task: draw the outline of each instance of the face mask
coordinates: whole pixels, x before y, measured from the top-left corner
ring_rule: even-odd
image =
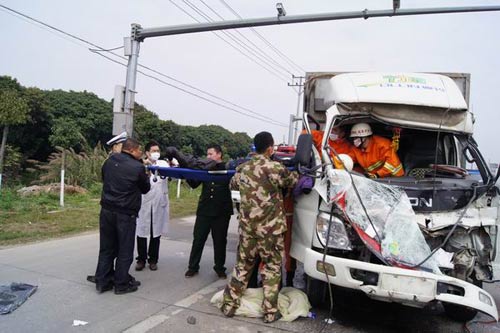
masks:
[[[160,156],[160,153],[158,152],[154,152],[150,154],[150,158],[152,161],[156,161],[159,160]]]
[[[338,134],[332,133],[330,133],[329,138],[330,140],[334,141],[338,140],[339,137]]]
[[[359,148],[361,145],[363,141],[362,142],[362,138],[355,138],[353,141],[354,146]]]

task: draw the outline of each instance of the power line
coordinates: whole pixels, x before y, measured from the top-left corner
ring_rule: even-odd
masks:
[[[82,43],[93,46],[95,48],[89,48],[89,50],[95,53],[94,51],[107,52],[123,60],[127,60],[126,57],[110,52],[113,50],[123,48],[123,46],[111,49],[105,49],[93,43],[67,32],[24,14],[7,7],[0,4],[0,6],[20,16],[14,16],[34,25],[35,22],[41,25],[40,27],[49,32],[68,41],[72,42],[78,45],[82,45],[75,42],[77,40]],[[285,124],[247,108],[239,105],[198,88],[194,86],[181,81],[173,77],[160,72],[150,67],[138,63],[139,67],[143,68],[162,76],[206,95],[226,103],[254,114],[280,126],[285,126]],[[173,88],[184,91],[182,88],[172,85]],[[55,34],[54,31],[56,31],[61,34]],[[119,64],[123,64],[119,62],[113,61]],[[111,59],[105,56],[109,61]],[[45,28],[47,28],[53,29],[51,30]],[[70,37],[74,39],[66,38]],[[198,96],[195,93],[194,96]]]
[[[109,52],[124,48],[124,46],[120,46],[113,48],[104,50],[98,49],[88,49],[91,51],[102,51]]]
[[[273,71],[284,77],[287,82],[288,82],[289,75],[293,75],[293,73],[288,70],[280,64],[271,58],[256,45],[252,42],[238,30],[233,31],[235,32],[223,30],[224,31],[220,31],[227,36],[235,42],[260,60],[264,64]],[[201,9],[195,5],[189,0],[181,0],[203,17],[209,22],[214,22],[214,19],[207,14]],[[201,0],[200,1],[213,12],[221,19],[223,20],[225,19],[204,2]],[[249,42],[255,46],[253,48],[245,43],[246,42],[235,35],[235,33],[240,35]]]
[[[207,92],[153,69],[147,66],[141,65],[139,63],[139,66],[190,88],[206,95],[247,111],[257,116],[257,117],[249,115],[243,112],[214,101],[167,82],[141,71],[137,71],[145,76],[152,78],[164,84],[211,103],[246,116],[262,121],[272,123],[279,126],[285,127],[287,125],[271,118],[246,108]],[[119,47],[111,49],[106,49],[96,44],[58,28],[8,7],[0,4],[0,8],[8,11],[17,14],[16,18],[19,18],[29,23],[35,22],[41,25],[40,27],[50,32],[56,31],[62,35],[56,35],[58,36],[72,42],[76,40],[87,45],[93,46],[95,48],[89,48],[88,50],[118,64],[126,67],[128,65],[104,55],[99,52],[107,52],[116,57],[118,57],[123,60],[127,60],[127,58],[111,51],[123,47]],[[53,31],[45,29],[46,28],[52,29]],[[69,39],[65,37],[70,37],[74,40]]]
[[[280,75],[283,75],[279,70],[275,68],[273,64],[267,59],[261,55],[257,53],[254,49],[249,46],[243,41],[232,33],[232,32],[224,30],[220,32],[224,34],[228,37],[256,57],[264,64],[272,69],[272,70]],[[207,14],[189,0],[181,0],[190,7],[201,16],[208,22],[214,22],[214,19]],[[288,80],[288,74],[293,75],[293,73],[289,72],[285,69],[286,73],[284,77]],[[236,30],[237,33],[241,34],[240,32]]]
[[[239,53],[265,70],[272,75],[285,82],[287,82],[287,81],[277,74],[261,64],[251,57],[229,41],[227,40],[218,33],[214,31],[212,31],[213,34],[226,43]],[[199,23],[201,23],[201,21],[192,15],[186,10],[177,4],[172,0],[168,0],[176,7],[194,20]],[[228,33],[222,32],[223,33],[227,34]]]
[[[243,41],[237,37],[230,31],[223,30],[220,32],[226,36],[246,51],[250,53],[262,63],[256,63],[260,66],[267,69],[267,70],[277,74],[282,81],[287,82],[289,75],[281,73],[273,64],[270,64],[268,60],[264,58],[250,47]],[[181,0],[189,6],[194,10],[208,22],[214,22],[214,20],[207,14],[200,9],[195,5],[188,0]],[[241,53],[246,54],[247,53]]]
[[[266,116],[247,108],[234,103],[230,101],[212,94],[208,92],[202,90],[196,87],[180,81],[172,77],[162,73],[149,67],[143,65],[139,65],[139,67],[141,67],[159,75],[167,78],[178,83],[180,83],[192,89],[224,102],[231,105],[239,108],[266,119],[269,121],[279,124],[280,126],[287,125],[274,119]]]
[[[300,71],[305,73],[307,71],[306,70],[292,60],[277,48],[263,36],[255,29],[254,28],[250,28],[251,31],[270,47],[276,53],[292,66],[293,66]],[[225,0],[218,0],[227,8],[237,17],[241,19],[243,19],[244,18],[237,13]]]
[[[163,84],[174,88],[201,99],[205,101],[221,107],[240,114],[247,117],[266,122],[271,123],[275,125],[283,127],[287,127],[285,124],[272,120],[271,121],[263,118],[265,116],[253,116],[233,108],[227,106],[217,102],[211,100],[207,98],[167,82],[159,78],[139,70],[137,72],[147,77],[155,80]],[[101,53],[97,50],[92,50],[90,51],[101,56],[113,62],[123,66],[127,68],[127,64],[122,63],[105,55]]]
[[[281,68],[287,73],[290,75],[294,75],[294,73],[285,67],[269,55],[257,45],[238,30],[234,30],[235,34],[236,33],[248,42],[265,57],[275,65]],[[220,15],[217,11],[207,4],[205,0],[200,0],[209,10],[222,20],[225,20],[223,16]]]
[[[279,72],[271,65],[271,66],[261,59],[261,57],[252,50],[247,47],[240,41],[232,35],[226,31],[222,31],[219,33],[212,31],[213,34],[230,46],[238,52],[265,70],[272,75],[284,82],[288,82],[288,77],[283,75]],[[195,12],[201,16],[208,22],[214,21],[194,5],[188,1],[182,0],[183,2]],[[168,0],[176,7],[197,22],[201,24],[201,21],[192,15],[185,9],[179,5],[172,0]],[[249,52],[253,54],[263,63],[259,63],[256,59],[253,58],[243,51],[236,45],[233,44],[225,38],[220,35],[222,34],[232,40],[237,44],[244,48]]]

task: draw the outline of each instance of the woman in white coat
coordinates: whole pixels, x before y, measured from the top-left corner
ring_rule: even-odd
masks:
[[[137,221],[136,236],[137,234],[137,247],[138,255],[135,269],[140,272],[145,266],[147,261],[151,270],[156,271],[159,253],[160,239],[161,235],[166,235],[168,227],[169,217],[168,182],[167,178],[164,179],[150,175],[151,190],[142,196],[142,202]],[[150,141],[145,147],[145,151],[147,156],[146,164],[168,167],[169,165],[166,161],[160,160],[160,148],[158,142],[154,141]],[[149,246],[149,250],[147,247],[147,237],[150,237]]]

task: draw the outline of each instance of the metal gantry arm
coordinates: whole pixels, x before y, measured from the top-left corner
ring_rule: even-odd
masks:
[[[127,70],[126,84],[122,98],[115,98],[113,128],[113,134],[118,134],[125,130],[132,136],[132,128],[134,100],[140,42],[147,38],[209,31],[264,26],[326,21],[361,18],[366,19],[380,17],[406,16],[436,14],[500,11],[500,6],[475,6],[432,8],[398,9],[395,4],[393,9],[385,10],[369,10],[335,13],[314,14],[290,16],[278,15],[276,17],[236,20],[171,26],[151,28],[143,28],[137,24],[132,24],[132,33],[130,38],[125,38],[125,53],[129,58]]]
[[[137,36],[141,41],[146,38],[209,31],[264,26],[302,23],[361,18],[366,19],[380,17],[407,16],[431,14],[445,14],[456,13],[477,12],[500,11],[500,6],[468,6],[464,7],[423,8],[412,9],[368,10],[348,12],[315,14],[288,16],[281,16],[266,18],[261,18],[237,20],[172,26],[152,28],[138,28]]]

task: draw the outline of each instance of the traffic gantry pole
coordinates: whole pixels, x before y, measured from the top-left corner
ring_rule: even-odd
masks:
[[[125,88],[118,86],[115,89],[114,117],[113,126],[113,134],[118,135],[125,130],[130,138],[133,133],[133,117],[136,89],[135,91],[136,84],[138,60],[141,40],[138,38],[137,33],[141,27],[139,24],[132,24],[132,30],[131,37],[124,37],[124,55],[129,57],[128,59]]]
[[[124,89],[123,103],[118,104],[115,97],[113,128],[113,134],[118,134],[126,130],[128,134],[132,136],[133,124],[133,115],[135,90],[139,50],[139,45],[145,38],[201,32],[219,30],[264,26],[326,21],[352,19],[360,18],[364,19],[380,17],[406,16],[436,14],[445,14],[475,12],[481,12],[500,11],[500,6],[477,6],[455,7],[429,8],[399,9],[398,1],[394,1],[392,10],[369,10],[335,13],[312,14],[308,15],[285,16],[283,12],[274,17],[226,21],[152,28],[143,28],[137,24],[132,24],[132,36],[125,38],[125,55],[129,57],[127,69],[126,85]]]
[[[131,38],[127,38],[126,41],[125,51],[129,57],[127,69],[125,97],[124,112],[129,113],[133,112],[135,98],[134,98],[136,91],[135,91],[137,72],[138,59],[139,55],[140,43],[139,39],[136,37],[138,32],[141,27],[137,24],[132,24],[132,34]],[[128,51],[127,47],[131,48]]]

